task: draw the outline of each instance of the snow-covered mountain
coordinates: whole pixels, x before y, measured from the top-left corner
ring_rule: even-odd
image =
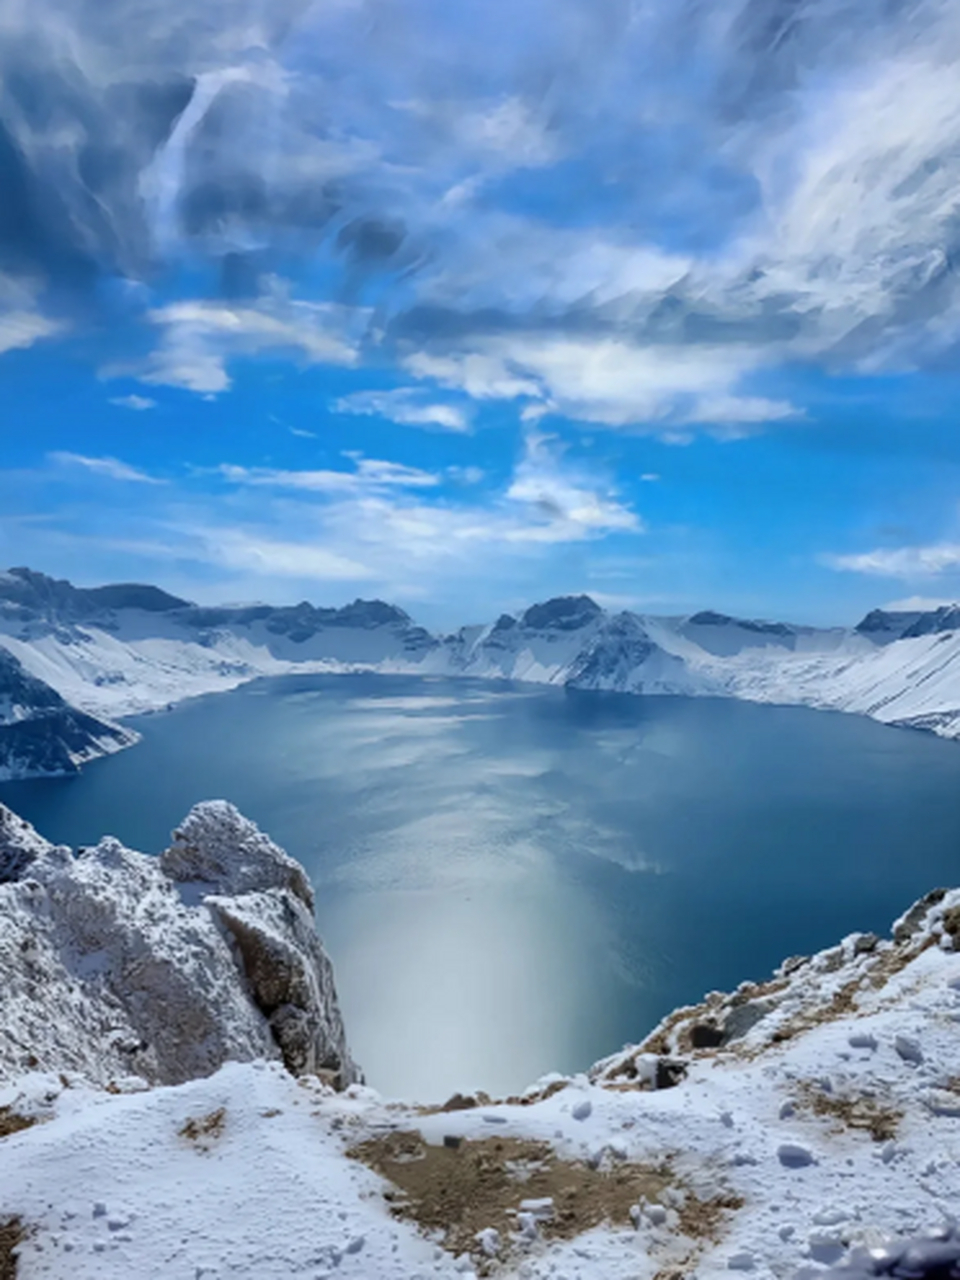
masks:
[[[960,1094],[956,1058],[960,1004],[960,890],[931,892],[895,922],[891,939],[856,932],[819,955],[787,959],[771,977],[673,1013],[643,1039],[577,1075],[549,1074],[514,1098],[457,1094],[445,1103],[386,1099],[353,1079],[326,958],[312,930],[305,872],[231,807],[213,801],[194,810],[162,858],[148,858],[107,839],[87,852],[52,847],[8,811],[0,809],[0,945],[5,994],[0,1002],[0,1274],[31,1280],[225,1279],[452,1280],[654,1280],[667,1276],[816,1276],[852,1248],[875,1250],[847,1275],[922,1276],[930,1259],[947,1275],[956,1256],[935,1235],[894,1270],[908,1237],[952,1224],[960,1197]]]
[[[0,653],[11,653],[25,669],[85,715],[109,719],[159,709],[191,696],[230,688],[261,675],[368,670],[499,678],[631,693],[729,697],[866,714],[887,723],[928,729],[947,737],[960,737],[960,605],[910,613],[872,612],[853,628],[818,628],[735,618],[709,611],[676,618],[606,611],[587,596],[561,597],[442,637],[429,634],[400,609],[380,601],[357,601],[343,608],[318,608],[306,602],[293,606],[200,607],[149,586],[125,584],[84,590],[24,568],[0,574]],[[104,741],[121,745],[118,730],[112,725]]]
[[[27,670],[49,684],[73,705],[93,715],[120,717],[161,708],[191,696],[231,688],[259,675],[273,675],[295,670],[340,670],[352,666],[405,668],[414,665],[438,643],[401,610],[379,601],[357,601],[343,608],[316,608],[308,603],[279,608],[270,606],[200,607],[148,586],[129,584],[84,590],[21,567],[0,575],[0,646],[16,656]]]
[[[0,645],[0,780],[28,776],[60,775],[77,771],[87,761],[116,751],[137,741],[138,735],[129,729],[105,721],[68,705],[57,691],[25,670],[13,655]]]

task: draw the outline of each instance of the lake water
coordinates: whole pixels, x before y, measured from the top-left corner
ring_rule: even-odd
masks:
[[[0,796],[50,838],[79,846],[111,833],[137,849],[160,851],[172,827],[200,798],[229,798],[307,866],[317,889],[319,927],[335,963],[349,1038],[371,1084],[387,1093],[439,1099],[458,1089],[513,1090],[550,1070],[574,1071],[644,1035],[665,1012],[710,990],[765,976],[785,956],[827,946],[854,929],[886,930],[893,917],[933,885],[960,883],[960,745],[846,715],[715,700],[621,696],[472,681],[362,675],[269,679],[134,721],[145,737],[138,747],[88,767],[79,778],[1,785]]]

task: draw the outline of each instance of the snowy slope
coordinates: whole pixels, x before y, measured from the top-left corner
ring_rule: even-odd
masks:
[[[286,608],[262,606],[203,608],[151,588],[132,584],[84,591],[25,569],[0,574],[0,645],[19,659],[27,670],[56,689],[71,704],[92,714],[119,717],[162,708],[187,697],[232,688],[252,678],[298,670],[343,670],[355,666],[412,666],[437,643],[402,611],[378,601],[360,601],[341,609],[318,609],[306,603]]]
[[[386,1099],[358,1084],[339,1094],[313,1075],[295,1079],[277,1062],[227,1063],[212,1074],[171,1087],[118,1076],[105,1091],[54,1059],[0,1087],[0,1180],[0,1214],[23,1227],[19,1280],[126,1280],[130,1277],[380,1280],[492,1275],[527,1280],[649,1280],[669,1274],[707,1278],[741,1271],[792,1278],[800,1266],[833,1263],[849,1246],[872,1245],[947,1222],[960,1199],[960,954],[960,890],[928,896],[897,922],[892,941],[856,934],[816,957],[787,961],[768,983],[750,984],[668,1017],[642,1044],[627,1047],[581,1077],[549,1076],[514,1099],[454,1098],[444,1108]],[[4,1003],[0,1033],[20,1025]]]
[[[641,618],[627,612],[610,616],[586,596],[562,597],[528,608],[518,619],[504,614],[493,626],[465,628],[444,641],[442,648],[425,659],[428,668],[477,676],[643,693],[703,693],[703,682],[691,674],[682,658],[670,654],[653,641]]]
[[[24,669],[14,655],[0,646],[0,779],[73,774],[85,762],[119,750],[137,741],[139,736],[130,730],[78,710],[68,705],[57,691]]]

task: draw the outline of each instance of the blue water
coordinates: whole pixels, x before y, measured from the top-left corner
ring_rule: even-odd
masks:
[[[430,1098],[472,1086],[498,1092],[522,1086],[548,1070],[573,1071],[643,1035],[665,1012],[710,990],[765,976],[783,957],[828,945],[853,929],[885,930],[894,916],[933,885],[960,883],[960,745],[851,716],[716,700],[627,697],[505,684],[370,675],[268,679],[135,721],[145,740],[127,753],[90,765],[79,778],[1,785],[0,796],[52,839],[79,846],[110,832],[136,848],[159,852],[174,824],[201,798],[228,797],[306,865],[317,889],[319,927],[334,959],[350,1040],[373,1085],[388,1092]]]

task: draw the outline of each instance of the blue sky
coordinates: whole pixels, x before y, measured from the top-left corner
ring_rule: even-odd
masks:
[[[960,286],[960,9],[950,0],[542,0],[441,3],[436,0],[211,0],[201,8],[175,0],[38,0],[0,15],[0,441],[0,558],[86,583],[144,578],[199,600],[337,601],[379,594],[436,627],[486,618],[554,593],[587,591],[611,606],[672,613],[704,608],[819,622],[851,622],[878,603],[960,597]]]

